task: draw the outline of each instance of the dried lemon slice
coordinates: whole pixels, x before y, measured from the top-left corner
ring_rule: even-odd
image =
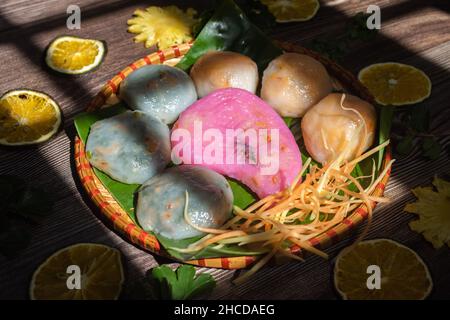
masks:
[[[198,20],[194,18],[196,11],[191,8],[187,9],[186,13],[177,7],[173,6],[161,7],[151,6],[144,10],[139,9],[134,12],[134,17],[127,22],[129,26],[128,31],[138,35],[133,39],[137,42],[144,42],[146,47],[150,47],[157,44],[160,49],[165,49],[178,44],[193,41],[192,29]]]
[[[276,19],[276,21],[282,23],[286,22],[301,21],[305,21],[309,20],[314,17],[319,9],[320,5],[318,0],[261,0],[262,3],[268,7],[269,11],[273,14]]]
[[[426,298],[432,289],[432,281],[427,267],[421,258],[412,250],[394,241],[387,239],[378,239],[360,242],[356,246],[345,249],[341,252],[337,258],[334,270],[334,281],[336,289],[344,299],[355,300],[391,300],[404,299],[417,300]],[[374,278],[370,276],[379,277],[379,289]],[[379,274],[374,270],[379,267]]]
[[[58,72],[66,74],[82,74],[90,71],[99,66],[103,60],[106,52],[106,47],[104,42],[97,40],[80,38],[71,36],[61,36],[53,40],[48,47],[46,53],[46,64],[52,69]]]
[[[363,69],[359,72],[358,78],[369,90],[379,104],[384,105],[390,105],[397,106],[413,104],[420,102],[430,96],[432,86],[429,77],[422,71],[412,66],[404,64],[391,62],[383,63],[373,64]]]
[[[121,291],[124,278],[121,260],[119,251],[110,247],[98,244],[83,243],[67,247],[55,253],[51,256],[37,269],[33,275],[30,288],[30,297],[34,300],[108,300],[117,299]]]
[[[39,143],[47,140],[56,133],[61,123],[61,115],[59,107],[53,99],[44,93],[26,89],[11,91],[3,95],[0,99],[0,144],[5,145],[23,145]]]

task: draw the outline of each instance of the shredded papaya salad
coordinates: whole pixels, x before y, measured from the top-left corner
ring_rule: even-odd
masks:
[[[267,263],[274,255],[279,254],[300,261],[305,260],[298,253],[294,254],[291,249],[294,245],[300,248],[299,253],[305,250],[327,259],[327,254],[311,245],[309,241],[338,225],[355,209],[362,205],[366,206],[368,213],[368,223],[366,229],[357,239],[356,243],[364,237],[370,223],[372,215],[372,202],[378,203],[387,202],[387,198],[372,195],[376,187],[390,169],[394,160],[389,161],[377,176],[376,164],[373,160],[372,171],[370,175],[354,177],[352,173],[356,165],[388,146],[388,140],[364,153],[358,152],[356,157],[349,161],[344,161],[348,146],[344,147],[342,152],[331,162],[322,166],[312,163],[311,158],[307,159],[301,171],[289,187],[281,191],[263,198],[246,208],[234,207],[234,216],[219,229],[205,228],[193,224],[188,215],[189,195],[186,190],[186,195],[184,215],[186,222],[196,229],[208,234],[186,248],[170,248],[181,253],[195,253],[209,246],[215,246],[219,247],[227,244],[250,245],[254,247],[264,248],[265,255],[248,271],[233,282],[239,284],[245,281]],[[342,108],[347,110],[358,111],[344,107],[345,93],[340,102]],[[363,117],[359,115],[363,121],[358,130],[365,130],[366,125]],[[371,179],[364,188],[360,179]],[[361,144],[359,150],[364,149]]]

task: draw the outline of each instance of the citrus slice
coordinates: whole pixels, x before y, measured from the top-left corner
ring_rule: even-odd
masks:
[[[0,98],[0,144],[5,145],[23,145],[39,143],[47,140],[57,132],[61,122],[61,113],[58,105],[52,98],[45,94],[37,91],[21,89],[8,92]]]
[[[360,242],[356,246],[345,249],[338,255],[334,270],[334,283],[337,290],[344,299],[355,300],[394,300],[401,299],[418,300],[426,298],[432,289],[432,281],[427,267],[421,258],[412,250],[394,241],[387,239],[378,239]],[[379,277],[380,282],[378,287],[375,277]],[[379,267],[378,271],[374,270]]]
[[[104,42],[97,40],[80,38],[71,36],[60,36],[53,40],[48,47],[46,53],[46,64],[52,69],[58,72],[66,74],[82,74],[92,70],[101,64],[106,52],[106,47]]]
[[[34,300],[108,300],[117,299],[121,291],[124,278],[121,260],[119,251],[105,245],[85,243],[81,243],[67,247],[56,252],[40,265],[33,275],[30,288],[30,297]]]
[[[274,16],[277,22],[283,23],[286,22],[301,21],[305,21],[309,20],[315,16],[320,6],[319,1],[317,0],[261,0],[262,3],[267,6],[269,10]]]
[[[397,106],[413,104],[420,102],[430,96],[432,86],[429,77],[422,71],[414,67],[409,65],[391,62],[383,63],[373,64],[363,69],[359,72],[358,78],[369,90],[379,104],[384,105],[390,105]]]

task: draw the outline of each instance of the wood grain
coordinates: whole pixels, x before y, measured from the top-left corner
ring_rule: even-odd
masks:
[[[136,248],[110,230],[97,216],[97,210],[83,193],[78,184],[71,156],[74,135],[73,116],[83,110],[102,85],[125,66],[150,52],[140,44],[133,44],[132,35],[126,32],[126,21],[136,8],[151,4],[168,5],[168,1],[83,0],[79,1],[55,0],[14,1],[8,0],[0,2],[0,93],[16,88],[29,88],[47,92],[59,102],[64,114],[64,127],[55,138],[42,145],[24,148],[0,149],[0,173],[16,174],[52,192],[56,201],[54,213],[42,223],[33,227],[33,242],[19,257],[10,260],[0,257],[0,299],[24,299],[28,297],[28,285],[33,271],[42,261],[56,250],[71,244],[82,242],[102,243],[116,247],[123,253],[126,265],[127,287],[123,298],[131,298],[133,285],[141,280],[146,270],[159,264],[171,262]],[[412,64],[424,70],[433,82],[432,96],[424,102],[433,112],[433,132],[449,132],[450,24],[448,1],[402,1],[382,0],[376,1],[321,1],[322,6],[315,18],[309,22],[279,25],[272,31],[272,37],[304,45],[316,37],[328,37],[338,34],[352,15],[366,9],[369,4],[378,4],[382,9],[382,30],[373,42],[355,44],[350,54],[343,60],[343,66],[355,73],[368,64],[383,61],[397,61]],[[406,203],[414,201],[410,188],[430,183],[434,175],[450,174],[449,146],[450,138],[442,134],[440,142],[443,146],[441,157],[434,161],[424,161],[418,147],[410,156],[396,161],[386,195],[393,200],[389,203],[378,207],[367,238],[387,237],[397,240],[413,249],[421,255],[430,268],[435,284],[431,298],[450,298],[450,248],[435,250],[419,235],[410,231],[407,223],[415,217],[402,211]],[[270,266],[259,272],[252,281],[238,287],[232,285],[230,281],[236,275],[234,271],[200,268],[199,271],[212,273],[218,281],[218,287],[209,298],[222,299],[334,299],[338,298],[333,288],[331,274],[335,255],[353,240],[350,236],[327,250],[331,257],[328,261],[312,255],[303,263],[291,263],[280,266]],[[55,36],[68,34],[105,40],[108,45],[108,54],[101,68],[92,73],[76,77],[64,77],[49,73],[43,65],[42,57],[46,46]],[[65,25],[67,4],[78,4],[82,10],[82,30],[68,31]],[[171,3],[201,8],[207,5],[209,1],[171,1]]]

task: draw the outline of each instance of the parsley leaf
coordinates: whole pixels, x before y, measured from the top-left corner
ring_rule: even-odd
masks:
[[[400,156],[407,156],[412,152],[415,143],[421,145],[422,152],[422,156],[429,160],[436,160],[440,155],[442,147],[437,140],[435,135],[430,130],[430,109],[424,104],[418,104],[420,105],[413,106],[404,111],[399,111],[396,116],[396,122],[398,129],[395,150]]]
[[[401,155],[401,156],[405,156],[411,153],[413,149],[414,146],[413,141],[414,143],[413,136],[409,135],[397,143],[396,149],[397,153]]]
[[[346,35],[347,39],[368,41],[373,39],[377,33],[377,29],[367,29],[367,20],[370,15],[366,13],[360,12],[354,15],[346,27]]]
[[[216,283],[213,277],[209,274],[204,273],[196,276],[194,267],[189,265],[180,265],[175,271],[163,264],[162,266],[151,269],[147,274],[152,286],[152,294],[155,299],[172,300],[187,300],[199,295],[199,294],[209,292],[215,287]]]
[[[348,52],[347,43],[343,41],[336,39],[314,39],[309,46],[313,50],[320,53],[324,56],[332,60],[341,61]]]

